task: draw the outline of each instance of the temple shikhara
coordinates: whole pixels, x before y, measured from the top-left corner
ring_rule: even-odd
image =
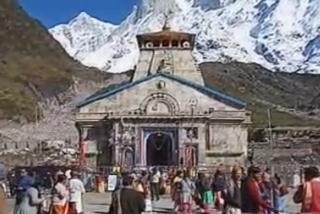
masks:
[[[138,35],[137,40],[140,50],[140,57],[131,81],[104,89],[87,98],[77,105],[76,126],[79,132],[79,142],[85,154],[85,163],[90,166],[127,165],[133,166],[178,165],[196,166],[203,165],[245,163],[247,154],[247,127],[250,122],[250,113],[246,111],[246,106],[244,102],[205,86],[202,75],[193,57],[192,53],[195,43],[195,35],[188,33],[171,31],[166,25],[162,31]]]

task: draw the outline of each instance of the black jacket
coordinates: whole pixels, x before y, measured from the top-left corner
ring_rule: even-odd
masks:
[[[119,214],[119,206],[118,208],[119,203],[118,198],[120,198],[121,214],[141,214],[145,209],[145,202],[142,194],[131,188],[127,188],[125,187],[113,193],[112,202],[110,207],[109,214]]]

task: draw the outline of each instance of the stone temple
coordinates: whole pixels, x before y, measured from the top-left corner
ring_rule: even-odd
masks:
[[[131,80],[122,84],[110,86],[88,97],[77,105],[76,126],[79,132],[79,141],[84,149],[86,156],[85,160],[86,165],[93,166],[125,165],[136,166],[153,166],[157,165],[170,166],[183,164],[191,166],[245,163],[247,154],[247,128],[250,123],[250,114],[246,109],[245,103],[213,89],[206,87],[201,73],[193,57],[192,53],[195,43],[195,35],[188,33],[172,31],[168,28],[164,27],[162,31],[137,35],[137,40],[140,50],[140,57]]]

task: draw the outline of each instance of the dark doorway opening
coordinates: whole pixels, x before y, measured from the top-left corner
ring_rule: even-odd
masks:
[[[158,133],[151,134],[147,140],[147,165],[152,166],[167,166],[172,164],[173,158],[173,143],[171,137],[167,134],[160,132]]]

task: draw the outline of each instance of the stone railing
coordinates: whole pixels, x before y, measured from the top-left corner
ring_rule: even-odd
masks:
[[[245,111],[214,111],[210,114],[210,118],[213,119],[224,119],[222,118],[230,119],[228,118],[235,119],[245,119],[246,117],[247,112]]]
[[[190,118],[198,118],[219,119],[224,119],[229,120],[227,119],[236,120],[244,120],[247,116],[246,117],[247,112],[245,111],[214,111],[210,113],[195,112],[194,114],[191,114],[191,112],[177,112],[177,113],[173,115],[165,114],[129,114],[126,112],[122,112],[124,113],[117,112],[113,114],[103,113],[77,113],[76,116],[76,121],[93,121],[102,120],[105,118],[116,119],[121,117],[133,119],[137,118],[141,119],[148,118],[162,119],[163,118],[180,119],[185,118],[185,119]]]

